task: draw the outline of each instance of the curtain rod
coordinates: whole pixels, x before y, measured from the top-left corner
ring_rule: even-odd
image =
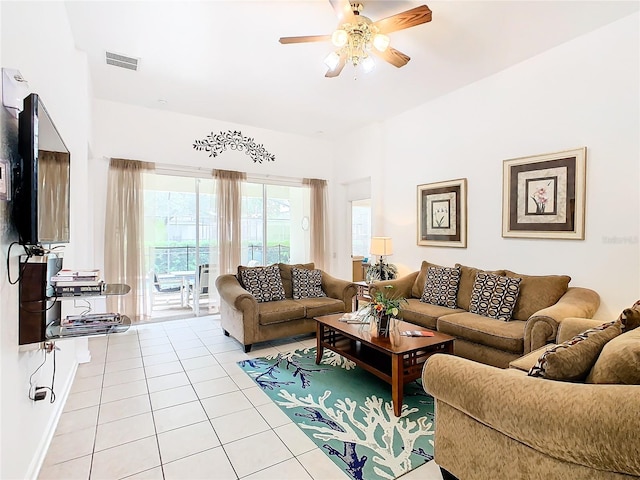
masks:
[[[187,174],[190,176],[205,173],[208,178],[213,176],[213,168],[205,167],[198,167],[182,165],[157,163],[154,162],[156,170],[160,172],[173,172]],[[267,174],[247,173],[247,181],[252,181],[258,183],[262,183],[269,180],[279,184],[301,185],[303,181],[303,178],[295,177],[289,177]],[[110,157],[102,156],[104,160],[109,161]]]

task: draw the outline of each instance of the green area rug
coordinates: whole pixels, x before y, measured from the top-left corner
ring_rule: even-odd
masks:
[[[394,479],[433,459],[433,423],[434,417],[433,398],[426,394],[417,381],[405,386],[401,417],[395,417],[391,399],[391,386],[336,353],[325,349],[321,365],[315,365],[316,348],[306,348],[287,353],[237,362],[240,366],[273,401],[344,471],[352,478],[359,480]]]

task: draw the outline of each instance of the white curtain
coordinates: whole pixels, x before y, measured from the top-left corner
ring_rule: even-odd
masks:
[[[123,313],[133,321],[138,321],[149,315],[144,301],[147,285],[144,266],[144,237],[143,172],[154,169],[154,164],[140,161],[111,158],[109,167],[107,193],[107,203],[105,223],[105,247],[104,278],[107,283],[123,283],[131,286],[131,292],[123,296],[107,296],[107,304],[109,311]]]
[[[216,200],[218,211],[218,251],[219,265],[217,274],[235,273],[241,260],[241,218],[242,184],[246,179],[246,173],[222,170],[214,170],[214,177],[216,181]]]
[[[326,269],[328,265],[328,239],[326,217],[328,209],[327,180],[317,179],[308,179],[304,178],[303,184],[309,186],[311,203],[310,214],[310,245],[311,261],[315,263],[316,268],[322,269]]]

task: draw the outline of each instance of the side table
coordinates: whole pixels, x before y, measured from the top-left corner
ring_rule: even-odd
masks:
[[[353,310],[356,311],[359,309],[359,301],[369,302],[371,301],[371,297],[369,293],[369,284],[363,280],[358,282],[353,282],[356,286],[357,290],[356,296],[354,298],[354,306]]]

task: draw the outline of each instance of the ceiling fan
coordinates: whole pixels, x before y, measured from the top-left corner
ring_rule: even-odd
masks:
[[[325,41],[330,41],[338,48],[325,58],[325,63],[329,68],[324,77],[337,77],[348,61],[355,66],[361,65],[366,72],[370,71],[376,65],[369,53],[373,54],[399,68],[407,64],[410,59],[407,55],[389,46],[390,41],[387,35],[392,32],[409,28],[431,21],[432,17],[432,12],[425,4],[374,22],[360,13],[364,7],[358,2],[351,3],[347,0],[329,0],[339,20],[337,29],[330,35],[282,37],[278,40],[282,44],[303,43]]]

